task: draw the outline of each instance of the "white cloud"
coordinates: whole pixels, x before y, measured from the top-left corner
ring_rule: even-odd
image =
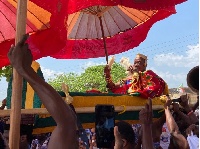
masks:
[[[85,63],[84,63],[82,67],[84,69],[88,68],[88,67],[102,65],[106,65],[106,63],[104,62],[96,63],[93,61],[89,61]]]
[[[55,78],[57,76],[55,75],[63,74],[63,72],[59,72],[49,69],[45,68],[41,66],[41,70],[46,81],[47,80],[51,78]]]
[[[152,67],[149,69],[155,72],[155,73],[165,80],[166,83],[168,84],[169,88],[175,88],[179,86],[179,85],[183,83],[184,86],[187,86],[186,79],[187,74],[186,74],[182,72],[174,74],[173,74],[168,71],[165,72],[156,70],[154,67]]]
[[[160,65],[158,66],[164,65],[176,67],[193,67],[199,65],[199,44],[195,45],[190,45],[186,47],[190,50],[188,50],[183,54],[182,55],[180,54],[169,53],[156,55],[154,58],[155,64]]]

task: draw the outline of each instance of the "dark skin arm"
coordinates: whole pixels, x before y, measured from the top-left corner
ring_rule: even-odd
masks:
[[[198,108],[196,107],[199,107],[199,98],[198,100],[194,105],[192,108],[193,112],[194,111]]]
[[[160,142],[160,136],[162,133],[162,128],[165,122],[166,122],[166,117],[164,113],[160,118],[153,122],[152,127],[153,142]]]
[[[111,70],[107,64],[104,69],[104,75],[106,80],[107,88],[112,89],[117,87],[121,84],[117,84],[113,83],[110,72]]]
[[[152,132],[153,142],[160,142],[160,136],[162,133],[162,127],[166,121],[166,118],[164,113],[159,119],[153,122],[152,127]],[[141,149],[142,139],[142,126],[139,131],[139,135],[138,142],[135,148],[137,149]]]
[[[178,114],[181,118],[182,119],[189,125],[191,124],[191,122],[189,116],[188,116],[179,110],[179,106],[178,103],[173,103],[173,108],[174,112],[178,113]]]
[[[145,108],[140,111],[139,114],[139,120],[141,121],[142,125],[142,143],[143,149],[151,149],[155,148],[153,146],[152,129],[152,101],[149,97],[148,102],[145,106]]]
[[[183,95],[180,97],[181,99],[180,105],[185,109],[188,114],[192,109],[192,107],[191,109],[188,103],[189,97],[186,93],[186,95]],[[191,124],[196,124],[194,123],[198,122],[198,119],[196,115],[192,112],[192,113],[188,115],[190,120]]]
[[[187,141],[183,135],[179,132],[179,129],[170,111],[169,107],[171,103],[171,101],[169,97],[167,97],[168,99],[166,101],[165,106],[164,104],[166,119],[166,123],[169,130],[174,140],[181,149],[189,149],[189,146]]]
[[[191,134],[192,131],[195,136],[196,134],[198,138],[199,136],[199,126],[194,124],[190,125],[186,130],[186,134],[188,135],[192,135]]]
[[[115,83],[113,82],[111,76],[110,72],[111,70],[107,64],[104,69],[104,75],[106,80],[107,88],[111,89],[115,88],[119,88],[121,84],[120,80],[119,82]],[[135,71],[137,71],[137,70],[134,66],[130,66],[128,70],[129,71],[132,73]],[[123,83],[131,76],[127,76],[127,77],[121,80]]]
[[[5,98],[2,102],[2,107],[1,105],[0,110],[4,110],[4,109],[6,105],[6,100]]]
[[[21,41],[15,46],[17,47],[12,46],[8,54],[8,57],[12,66],[14,67],[21,76],[27,80],[27,81],[38,95],[45,106],[56,122],[57,126],[52,133],[48,147],[48,149],[56,149],[54,148],[61,149],[73,149],[78,148],[78,140],[76,134],[76,118],[73,112],[68,105],[66,105],[64,101],[58,93],[48,84],[38,76],[32,68],[31,66],[32,60],[32,55],[29,49],[28,50],[28,45],[26,44],[25,43],[28,37],[26,34]]]

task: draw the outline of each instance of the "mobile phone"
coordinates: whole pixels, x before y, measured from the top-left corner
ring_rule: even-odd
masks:
[[[96,105],[95,108],[95,128],[96,138],[97,148],[110,148],[112,145],[114,141],[114,134],[115,118],[115,114],[114,105]]]
[[[175,98],[177,99],[172,99],[172,102],[179,102],[180,103],[181,102],[181,98]]]

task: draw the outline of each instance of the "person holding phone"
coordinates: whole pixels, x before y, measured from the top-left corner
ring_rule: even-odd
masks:
[[[31,66],[33,59],[31,52],[28,47],[28,43],[27,45],[26,42],[28,35],[24,35],[21,41],[18,42],[16,46],[12,45],[8,53],[8,57],[10,61],[11,64],[22,77],[27,80],[27,81],[38,95],[42,102],[49,112],[50,114],[54,119],[57,124],[57,125],[52,134],[48,145],[48,149],[77,149],[78,147],[78,137],[76,133],[77,128],[76,117],[74,113],[71,109],[53,87],[52,87],[42,79],[36,73]]]

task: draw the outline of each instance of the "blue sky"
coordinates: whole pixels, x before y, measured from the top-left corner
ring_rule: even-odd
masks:
[[[176,8],[177,13],[164,20],[162,20],[153,25],[153,26],[149,32],[147,38],[137,47],[126,52],[119,54],[115,55],[116,61],[119,62],[122,57],[128,57],[132,63],[136,54],[140,53],[144,54],[148,56],[148,65],[147,69],[150,69],[154,71],[165,80],[170,88],[179,86],[182,82],[184,86],[187,86],[186,80],[186,76],[189,70],[195,66],[199,65],[199,0],[188,0],[187,2],[177,5]],[[83,72],[85,68],[92,65],[96,65],[105,64],[106,62],[105,58],[100,58],[81,60],[60,60],[48,57],[37,60],[40,64],[45,77],[46,81],[50,78],[54,77],[54,74],[66,73],[71,72]],[[7,83],[4,78],[0,82],[0,101],[6,97]]]

